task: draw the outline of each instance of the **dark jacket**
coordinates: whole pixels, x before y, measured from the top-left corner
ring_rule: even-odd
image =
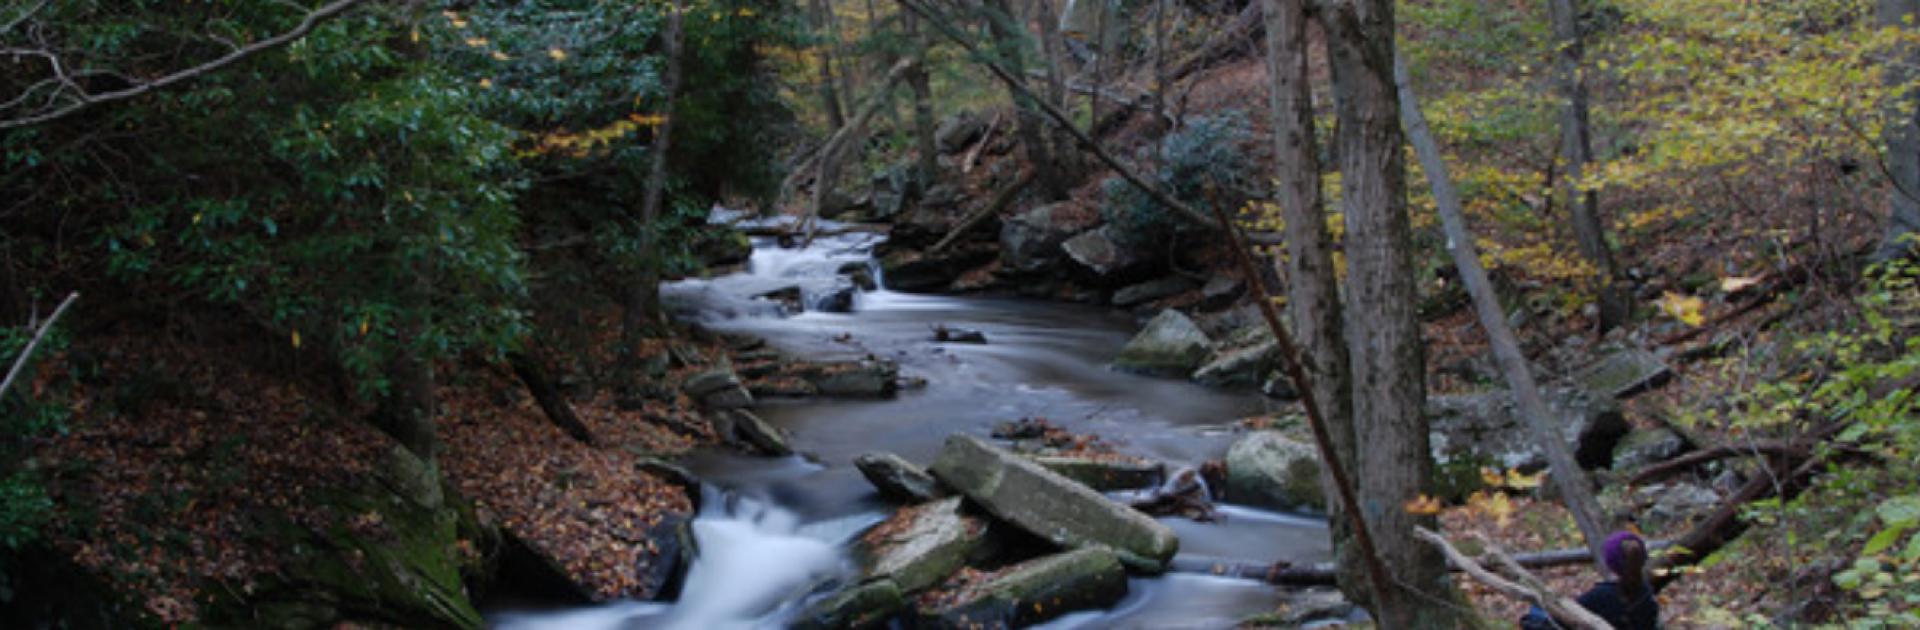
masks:
[[[1630,602],[1623,600],[1617,581],[1602,581],[1580,596],[1577,601],[1581,606],[1610,623],[1616,630],[1659,630],[1659,605],[1650,588]],[[1526,630],[1550,630],[1566,627],[1551,619],[1545,611],[1535,607],[1521,621],[1521,629]]]

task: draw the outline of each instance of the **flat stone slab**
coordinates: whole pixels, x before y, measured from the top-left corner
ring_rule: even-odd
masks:
[[[855,466],[868,481],[885,497],[891,500],[909,503],[921,503],[939,499],[944,494],[938,486],[938,482],[923,468],[914,464],[895,454],[884,452],[873,452],[860,455],[854,461]]]
[[[983,520],[962,514],[960,496],[940,501],[900,509],[891,517],[865,532],[855,543],[853,553],[867,579],[885,578],[895,583],[901,592],[912,593],[931,587],[962,567],[975,549],[983,542],[988,526]]]
[[[1060,546],[1075,549],[1098,546],[1110,549],[1129,569],[1154,574],[1163,572],[1180,544],[1173,530],[1140,512],[1110,500],[1093,489],[1051,471],[1030,460],[967,435],[950,436],[930,470],[939,480],[981,505],[994,516]]]
[[[906,608],[904,597],[898,586],[890,580],[882,579],[855,585],[819,601],[802,611],[792,622],[792,627],[798,630],[812,630],[865,629],[886,627],[887,621]]]
[[[1598,395],[1614,398],[1626,398],[1660,386],[1672,377],[1671,368],[1651,352],[1640,348],[1628,348],[1610,354],[1575,373],[1571,378],[1575,384]]]
[[[1165,467],[1158,463],[1126,459],[1074,457],[1070,456],[1037,456],[1032,459],[1047,469],[1098,491],[1128,490],[1153,487],[1159,485],[1165,476]]]
[[[922,625],[935,628],[1002,628],[1032,625],[1073,611],[1110,606],[1125,597],[1128,589],[1125,572],[1118,559],[1108,550],[1091,547],[1034,559],[1007,568],[979,582],[962,585],[955,592],[944,594],[920,609]]]

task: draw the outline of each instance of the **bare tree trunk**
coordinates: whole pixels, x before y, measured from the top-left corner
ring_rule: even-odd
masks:
[[[436,408],[434,394],[434,371],[432,363],[410,348],[403,348],[388,361],[386,372],[388,383],[387,389],[378,398],[374,415],[375,425],[406,449],[427,462],[436,462],[437,439],[434,422]],[[426,327],[421,321],[401,325],[401,340],[415,338]]]
[[[1631,312],[1630,298],[1620,285],[1617,270],[1603,224],[1599,217],[1597,191],[1579,187],[1586,167],[1592,160],[1588,95],[1581,68],[1584,55],[1584,39],[1579,23],[1579,12],[1574,0],[1549,0],[1550,11],[1556,45],[1554,79],[1562,97],[1560,128],[1561,132],[1560,155],[1564,170],[1561,180],[1578,249],[1589,264],[1595,268],[1594,277],[1599,299],[1600,327],[1602,331],[1624,324]]]
[[[832,42],[838,39],[833,37],[820,45],[819,76],[819,91],[831,130],[836,131],[845,125],[845,116],[836,85],[832,64],[834,49]],[[830,35],[832,27],[826,0],[813,0],[811,7],[813,25],[816,30],[824,35]]]
[[[1882,261],[1913,255],[1917,244],[1904,239],[1920,236],[1920,90],[1909,89],[1920,73],[1916,71],[1916,63],[1920,63],[1920,48],[1903,41],[1885,63],[1885,81],[1890,89],[1907,91],[1890,106],[1890,117],[1883,130],[1883,139],[1887,146],[1885,162],[1891,184],[1888,202],[1891,212],[1874,259]],[[1915,0],[1878,0],[1876,9],[1878,25],[1912,30],[1920,17],[1920,3]]]
[[[929,72],[926,65],[926,61],[929,44],[919,31],[919,18],[910,11],[900,11],[904,29],[913,51],[914,68],[907,74],[906,80],[912,93],[916,142],[918,154],[916,179],[920,190],[932,187],[938,176],[938,150],[936,142],[936,122],[933,108]]]
[[[1301,347],[1301,360],[1314,379],[1311,393],[1323,414],[1331,444],[1341,461],[1357,461],[1351,406],[1351,382],[1341,309],[1321,188],[1322,171],[1315,128],[1306,30],[1308,17],[1304,0],[1265,0],[1266,37],[1275,160],[1278,165],[1276,198],[1285,224],[1287,303],[1294,335]],[[1351,599],[1364,599],[1363,559],[1354,555],[1351,520],[1339,502],[1328,502],[1330,526],[1343,586]],[[1332,484],[1332,475],[1323,475],[1323,484]],[[1328,487],[1327,497],[1335,497],[1335,488]]]
[[[810,244],[814,235],[818,219],[822,215],[826,201],[834,191],[840,176],[840,168],[848,147],[863,143],[869,123],[880,108],[890,100],[890,92],[917,64],[913,58],[899,60],[890,70],[877,90],[846,125],[829,138],[818,159],[818,168],[810,214],[805,220],[806,242]]]
[[[1041,106],[1033,94],[1009,84],[1009,95],[1015,107],[1015,128],[1035,173],[1036,183],[1043,197],[1048,200],[1064,199],[1067,195],[1067,184],[1062,176],[1048,141],[1048,135],[1037,111]],[[1024,41],[1023,29],[1019,29],[1007,0],[984,0],[989,30],[996,42],[996,49],[1002,52],[1001,62],[1013,77],[1025,77],[1021,48]]]
[[[1402,506],[1422,496],[1430,486],[1432,462],[1424,403],[1424,357],[1413,272],[1411,233],[1405,193],[1404,141],[1398,122],[1398,103],[1392,76],[1395,31],[1392,0],[1349,0],[1321,9],[1320,18],[1326,30],[1336,106],[1348,269],[1346,293],[1347,338],[1353,381],[1352,398],[1356,442],[1367,447],[1358,451],[1359,488],[1382,561],[1391,568],[1401,589],[1371,603],[1384,628],[1459,628],[1459,599],[1446,576],[1442,554],[1413,537],[1415,526],[1433,526],[1433,517],[1410,514]]]
[[[1065,109],[1069,104],[1064,74],[1065,48],[1058,31],[1058,15],[1051,0],[1037,0],[1034,7],[1046,64],[1045,74],[1048,90],[1047,99],[1057,107]],[[1071,150],[1073,140],[1066,130],[1048,125],[1050,150],[1059,164],[1058,175],[1068,182],[1077,181],[1084,171],[1084,162],[1079,152]]]
[[[621,350],[624,378],[630,378],[638,343],[660,324],[662,316],[659,301],[659,287],[662,262],[657,255],[657,233],[668,176],[668,162],[675,119],[677,94],[682,80],[685,0],[675,0],[668,17],[668,30],[665,36],[666,75],[663,80],[664,100],[661,111],[663,120],[656,129],[656,135],[651,147],[650,166],[643,196],[640,218],[642,262],[639,275],[629,287],[623,319],[623,346]]]
[[[1451,256],[1470,295],[1499,366],[1533,438],[1547,455],[1554,484],[1581,531],[1597,565],[1602,555],[1601,547],[1608,531],[1598,518],[1600,511],[1587,480],[1567,446],[1535,382],[1530,365],[1523,354],[1479,258],[1472,235],[1465,222],[1462,203],[1446,169],[1446,164],[1421,112],[1403,62],[1396,60],[1396,80],[1399,90],[1402,120],[1433,192]]]
[[[1167,0],[1159,0],[1155,9],[1154,41],[1153,48],[1154,59],[1153,64],[1155,83],[1154,92],[1153,115],[1156,125],[1167,121],[1166,100],[1168,78],[1166,70],[1166,37],[1168,13],[1171,9],[1171,3]]]

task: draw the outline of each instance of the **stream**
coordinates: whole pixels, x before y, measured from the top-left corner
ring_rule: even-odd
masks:
[[[1130,315],[1089,306],[987,298],[911,295],[880,289],[855,294],[851,313],[805,312],[788,316],[778,303],[753,296],[798,284],[808,304],[832,294],[845,280],[837,273],[843,265],[868,263],[879,235],[855,233],[820,238],[806,249],[784,249],[760,238],[744,271],[711,279],[687,280],[663,286],[663,297],[679,317],[718,331],[752,334],[790,355],[822,360],[874,356],[898,362],[902,376],[924,378],[928,384],[887,400],[762,400],[755,412],[789,431],[797,457],[767,458],[724,452],[698,453],[685,464],[707,484],[703,510],[693,526],[702,553],[690,570],[678,602],[623,602],[573,610],[497,613],[488,621],[506,629],[690,628],[778,628],[826,583],[855,577],[845,543],[891,512],[851,463],[868,451],[891,451],[922,465],[931,462],[949,433],[986,436],[996,422],[1041,416],[1073,432],[1094,434],[1128,453],[1179,465],[1220,457],[1234,438],[1233,420],[1263,411],[1262,397],[1250,392],[1209,389],[1185,381],[1122,374],[1105,367],[1136,329]],[[1249,616],[1274,610],[1284,599],[1274,587],[1253,581],[1177,573],[1152,578],[1130,577],[1128,597],[1109,609],[1076,613],[1047,622],[1045,628],[1225,628]],[[1320,562],[1330,557],[1323,520],[1223,504],[1219,521],[1205,524],[1174,516],[1159,519],[1179,533],[1181,555],[1256,561]],[[935,344],[931,330],[939,325],[984,331],[989,344]]]

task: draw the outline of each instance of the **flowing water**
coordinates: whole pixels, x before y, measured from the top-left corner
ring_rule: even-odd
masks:
[[[836,273],[844,264],[868,261],[876,235],[850,234],[822,238],[806,249],[785,249],[759,241],[745,271],[712,279],[683,281],[663,287],[664,298],[680,315],[716,330],[754,334],[791,355],[819,359],[877,356],[899,362],[903,376],[925,378],[928,384],[888,400],[762,400],[758,413],[789,431],[799,456],[772,459],[728,453],[698,454],[687,463],[710,487],[694,529],[702,554],[689,572],[679,602],[622,603],[572,611],[498,614],[491,621],[504,628],[776,628],[822,586],[853,576],[844,543],[890,512],[850,462],[865,451],[885,450],[923,464],[931,462],[945,437],[955,432],[986,436],[995,422],[1041,416],[1076,433],[1094,433],[1124,451],[1182,466],[1221,456],[1232,439],[1231,421],[1263,410],[1259,396],[1116,372],[1105,367],[1134,331],[1134,321],[1125,315],[1086,306],[968,297],[922,296],[879,290],[856,295],[853,312],[785,314],[780,304],[753,296],[798,285],[809,303],[846,282]],[[1255,582],[1200,575],[1131,578],[1129,596],[1111,609],[1071,614],[1046,625],[1055,628],[1217,628],[1274,608],[1282,599],[1272,587]],[[1163,518],[1180,535],[1180,554],[1254,562],[1327,560],[1325,524],[1315,519],[1226,505],[1218,523]],[[984,331],[988,345],[936,344],[930,330],[940,325]]]

